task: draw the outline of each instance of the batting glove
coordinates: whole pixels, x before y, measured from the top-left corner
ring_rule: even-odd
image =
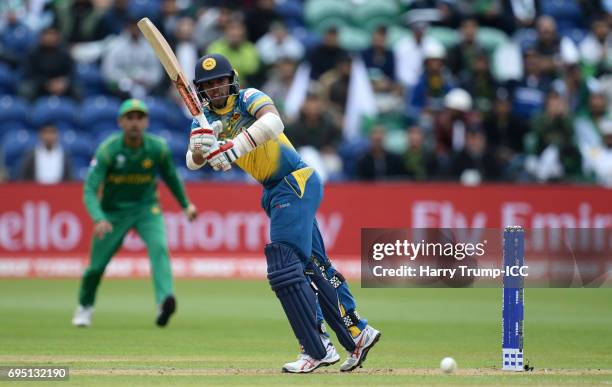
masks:
[[[195,128],[191,131],[189,147],[192,153],[200,152],[202,155],[206,156],[217,140],[217,135],[222,131],[223,127],[221,121],[216,121],[212,123],[211,128],[205,128],[199,127]]]
[[[215,171],[221,171],[219,170],[227,171],[231,168],[231,164],[243,155],[235,145],[233,141],[229,140],[218,141],[216,147],[212,149],[207,158],[208,162]]]

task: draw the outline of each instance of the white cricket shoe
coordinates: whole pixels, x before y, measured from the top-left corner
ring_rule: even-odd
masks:
[[[73,316],[72,323],[73,325],[79,327],[87,327],[91,325],[92,316],[94,311],[93,306],[85,307],[79,304]]]
[[[353,352],[348,352],[348,357],[340,367],[340,371],[345,372],[351,371],[360,366],[364,362],[369,351],[378,341],[381,336],[380,332],[369,325],[367,325],[357,337],[353,338],[355,342],[356,347]]]
[[[285,364],[282,369],[282,372],[289,373],[309,373],[322,366],[328,366],[337,363],[340,359],[340,357],[331,341],[327,337],[322,335],[321,337],[323,345],[325,346],[327,353],[323,359],[317,360],[302,351],[298,357],[298,360]]]

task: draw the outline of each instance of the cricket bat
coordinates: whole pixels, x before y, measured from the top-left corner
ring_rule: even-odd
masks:
[[[191,114],[199,123],[202,128],[212,129],[202,110],[202,105],[190,83],[185,76],[174,53],[161,33],[146,16],[137,22],[138,27],[154,50],[165,70],[177,89],[180,95]]]

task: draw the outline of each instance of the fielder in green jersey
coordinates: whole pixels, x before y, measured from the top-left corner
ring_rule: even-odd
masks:
[[[150,259],[156,302],[159,307],[156,324],[164,327],[176,308],[171,270],[164,222],[158,199],[156,175],[160,175],[180,204],[189,220],[194,220],[197,214],[195,206],[188,201],[183,184],[178,178],[168,146],[162,138],[145,133],[148,123],[148,110],[144,102],[131,98],[120,106],[118,122],[123,131],[110,136],[97,149],[84,186],[84,201],[88,212],[94,222],[94,235],[91,246],[90,263],[83,276],[79,296],[79,303],[72,322],[77,326],[90,326],[97,289],[107,264],[120,247],[125,236],[130,229],[135,229],[146,245]]]

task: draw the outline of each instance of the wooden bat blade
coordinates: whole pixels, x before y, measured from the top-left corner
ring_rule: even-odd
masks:
[[[139,28],[155,52],[171,80],[176,81],[181,71],[178,61],[172,50],[163,36],[153,23],[147,18],[142,18],[137,24]]]
[[[202,106],[193,89],[185,76],[175,55],[166,40],[157,28],[149,19],[145,17],[138,21],[137,25],[155,52],[166,72],[173,82],[185,104],[191,113],[199,122],[202,127],[210,127],[202,111]]]

